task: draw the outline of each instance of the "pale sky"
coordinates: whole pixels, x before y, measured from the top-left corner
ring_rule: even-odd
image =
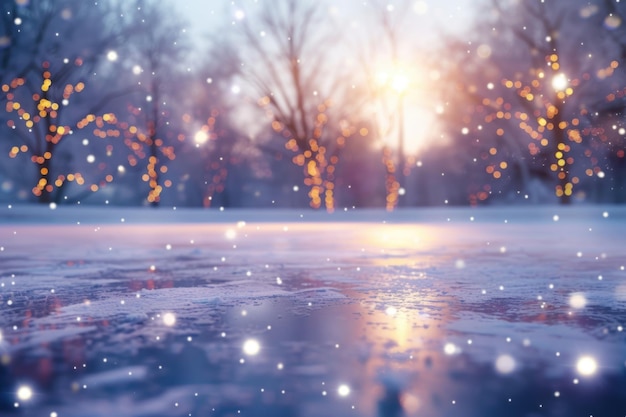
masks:
[[[184,17],[191,23],[190,32],[195,36],[200,36],[216,28],[237,20],[236,14],[247,1],[209,0],[185,0],[184,2],[176,3]],[[465,28],[476,6],[482,0],[414,0],[413,12],[417,15],[424,17],[423,21],[429,26],[441,25],[447,29],[454,31]],[[327,0],[329,7],[329,13],[345,17],[346,24],[357,25],[364,23],[367,1],[361,0]],[[388,4],[391,10],[398,1],[389,0]],[[429,32],[429,27],[423,27],[424,32]],[[277,0],[258,0],[259,2],[264,1],[271,2]]]
[[[407,35],[402,43],[409,52],[416,43],[427,44],[436,41],[438,32],[434,30],[437,26],[453,33],[467,27],[473,11],[481,0],[414,0],[411,10],[413,20],[407,26]],[[189,32],[201,48],[202,38],[212,31],[226,30],[239,19],[246,18],[242,13],[243,5],[265,1],[271,3],[277,0],[240,0],[236,1],[194,0],[187,0],[183,3],[176,3],[180,11],[190,22]],[[407,119],[405,123],[407,151],[415,151],[426,144],[424,140],[427,130],[432,130],[432,118],[428,114],[434,114],[436,104],[428,96],[428,92],[419,86],[406,93]],[[357,41],[367,35],[372,21],[371,9],[365,0],[314,0],[328,3],[328,14],[334,21],[339,20],[341,28],[351,28],[355,31],[353,38]],[[400,4],[399,0],[388,0],[387,8],[391,14],[396,10],[394,4]]]

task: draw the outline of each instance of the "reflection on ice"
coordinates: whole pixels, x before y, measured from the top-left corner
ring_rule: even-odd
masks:
[[[226,230],[225,235],[226,239],[231,240],[235,239],[237,236],[237,232],[233,229],[227,229],[227,232]]]
[[[281,417],[352,416],[356,417],[463,416],[599,415],[626,411],[626,368],[623,347],[624,274],[619,216],[613,213],[601,223],[578,228],[564,214],[554,223],[551,212],[538,226],[517,222],[513,215],[506,224],[480,220],[480,213],[460,224],[292,223],[145,226],[129,224],[100,226],[95,237],[91,226],[69,228],[17,226],[19,239],[1,234],[3,272],[0,276],[0,301],[5,307],[0,318],[0,386],[11,387],[0,394],[0,413],[72,417],[204,415],[208,416],[263,415]],[[228,230],[236,231],[237,246],[223,236]],[[20,387],[26,380],[31,388],[30,402]],[[56,245],[41,246],[44,237],[54,237]]]
[[[396,315],[398,312],[396,308],[392,306],[388,306],[385,311],[387,315],[392,316],[396,316]]]

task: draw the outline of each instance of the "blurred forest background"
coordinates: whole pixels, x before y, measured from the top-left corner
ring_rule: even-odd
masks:
[[[11,203],[145,205],[224,207],[312,207],[330,211],[355,207],[398,207],[444,205],[626,203],[625,111],[626,3],[615,0],[475,0],[462,28],[433,23],[431,3],[419,0],[358,2],[348,14],[330,1],[287,0],[226,2],[220,24],[208,26],[199,40],[189,35],[188,22],[178,3],[158,0],[1,0],[0,5],[0,201]]]

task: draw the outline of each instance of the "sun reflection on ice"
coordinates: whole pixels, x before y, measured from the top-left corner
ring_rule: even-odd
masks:
[[[385,312],[387,315],[392,317],[397,315],[398,311],[395,307],[391,306],[390,306],[386,308]]]

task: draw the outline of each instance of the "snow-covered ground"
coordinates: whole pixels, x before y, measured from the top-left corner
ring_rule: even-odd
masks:
[[[0,414],[54,417],[115,416],[414,416],[626,416],[626,210],[625,206],[448,208],[394,212],[348,210],[330,214],[307,211],[198,210],[15,206],[0,207]]]

